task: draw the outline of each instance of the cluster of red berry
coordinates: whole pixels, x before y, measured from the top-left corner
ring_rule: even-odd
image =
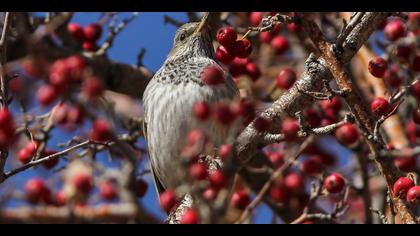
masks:
[[[74,39],[82,43],[82,48],[87,51],[95,51],[97,48],[96,42],[99,40],[102,34],[102,29],[101,25],[94,23],[95,24],[90,24],[82,28],[79,24],[75,23],[69,23],[68,26],[68,31]]]
[[[187,137],[187,144],[184,148],[181,155],[186,161],[189,169],[189,175],[193,181],[207,181],[209,187],[202,192],[203,197],[209,201],[215,198],[220,190],[226,187],[227,183],[227,178],[225,174],[222,170],[217,170],[209,172],[206,164],[202,163],[199,159],[199,154],[201,154],[209,141],[204,132],[198,128],[190,131]],[[167,212],[174,208],[178,203],[176,191],[172,189],[169,189],[160,194],[159,201],[161,208]],[[181,223],[189,223],[187,224],[198,223],[199,218],[198,214],[193,208],[184,213],[184,215],[181,219]],[[232,155],[232,145],[226,144],[219,147],[219,156],[224,160]]]
[[[48,83],[40,87],[37,93],[38,102],[45,106],[49,105],[57,99],[60,95],[64,96],[69,93],[72,84],[82,83],[82,93],[89,99],[94,99],[102,95],[104,88],[103,81],[100,79],[88,73],[86,63],[82,57],[76,55],[65,58],[56,60],[50,67],[48,71]]]
[[[57,206],[63,206],[67,204],[67,194],[64,189],[56,192],[53,197],[51,191],[45,181],[37,177],[27,180],[25,187],[25,194],[28,201],[33,204],[45,204]],[[86,196],[90,194],[94,188],[94,178],[92,174],[81,171],[79,173],[75,173],[70,179],[70,183],[77,193]],[[114,179],[108,179],[99,184],[99,195],[104,200],[110,201],[116,199],[118,196],[118,185]],[[138,179],[135,184],[136,192],[137,197],[142,198],[147,191],[148,187],[147,183],[142,179]],[[80,206],[84,206],[85,202],[81,201],[76,203]]]
[[[394,196],[405,200],[412,205],[413,204],[418,204],[420,201],[420,186],[415,186],[415,183],[412,178],[406,177],[401,177],[394,183],[393,188],[393,192]]]

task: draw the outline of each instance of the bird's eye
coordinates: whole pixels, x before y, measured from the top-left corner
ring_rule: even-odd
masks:
[[[180,40],[182,41],[186,38],[186,34],[184,32],[182,35],[181,33]]]

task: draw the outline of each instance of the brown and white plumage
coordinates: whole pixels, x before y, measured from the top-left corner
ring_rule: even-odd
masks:
[[[181,149],[186,145],[186,137],[189,131],[196,128],[202,129],[215,145],[219,145],[225,142],[227,137],[235,132],[235,126],[223,126],[212,119],[205,121],[199,121],[191,114],[194,103],[205,101],[211,104],[224,101],[231,101],[238,93],[236,85],[229,74],[219,64],[215,59],[211,36],[208,28],[199,23],[187,23],[178,29],[175,36],[173,48],[163,65],[154,76],[144,92],[143,99],[145,111],[144,124],[151,166],[158,192],[169,188],[173,189],[185,183],[188,172],[182,164],[180,158]],[[226,83],[215,86],[206,86],[201,81],[201,75],[204,69],[210,65],[217,66],[225,72]]]

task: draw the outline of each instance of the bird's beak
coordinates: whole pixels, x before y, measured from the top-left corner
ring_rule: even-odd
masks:
[[[197,28],[194,33],[194,35],[196,35],[201,32],[202,32],[202,30],[208,27],[208,22],[210,13],[208,12],[206,12],[202,18]]]

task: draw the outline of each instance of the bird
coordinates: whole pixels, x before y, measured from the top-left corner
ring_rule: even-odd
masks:
[[[182,161],[181,151],[187,142],[186,137],[191,130],[198,129],[203,131],[215,146],[221,145],[238,130],[238,122],[231,125],[221,125],[213,119],[206,121],[197,120],[192,114],[194,103],[205,102],[212,104],[223,102],[227,103],[233,101],[239,94],[236,84],[227,70],[215,58],[211,29],[209,25],[209,13],[205,13],[200,21],[187,23],[179,27],[175,34],[172,48],[162,66],[155,74],[146,87],[142,98],[144,110],[143,129],[145,134],[151,171],[158,195],[169,189],[175,189],[184,184],[188,184],[188,171]],[[204,70],[210,66],[216,67],[224,72],[225,82],[215,86],[210,86],[203,83],[201,77]]]

